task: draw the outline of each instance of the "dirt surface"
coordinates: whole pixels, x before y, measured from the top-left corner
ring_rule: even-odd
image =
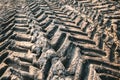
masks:
[[[1,15],[0,22],[0,76],[0,80],[120,80],[120,5],[119,1],[111,0],[8,0],[0,0],[0,17]]]

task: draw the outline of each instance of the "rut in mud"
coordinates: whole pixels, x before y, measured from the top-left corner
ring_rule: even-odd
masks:
[[[6,10],[2,15],[0,19],[0,80],[120,80],[120,22],[120,2],[112,0],[25,0],[20,0],[22,1],[15,4],[10,10]],[[19,3],[18,7],[16,5]]]

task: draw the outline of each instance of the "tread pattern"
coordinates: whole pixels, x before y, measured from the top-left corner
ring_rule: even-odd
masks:
[[[106,5],[112,7],[112,2],[117,5],[117,3],[112,1],[104,2],[100,1],[92,2],[88,0],[83,0],[79,1],[73,0],[65,0],[67,1],[61,0],[56,1],[54,0],[38,0],[33,1],[27,1],[27,2],[25,7],[7,14],[6,20],[0,27],[0,80],[120,80],[120,64],[119,47],[117,43],[113,41],[110,45],[109,43],[109,38],[111,37],[104,32],[109,26],[113,25],[119,21],[118,16],[116,19],[117,10],[115,15],[112,14],[116,10],[107,9]],[[109,20],[106,14],[110,15]],[[111,14],[106,13],[110,11]],[[107,23],[112,22],[111,25]],[[104,4],[105,6],[100,6]],[[108,42],[105,42],[106,39]]]

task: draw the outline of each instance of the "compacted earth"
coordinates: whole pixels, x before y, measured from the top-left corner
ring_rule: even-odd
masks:
[[[120,80],[120,0],[0,0],[0,80]]]

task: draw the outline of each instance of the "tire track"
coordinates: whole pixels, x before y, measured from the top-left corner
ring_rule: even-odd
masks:
[[[76,10],[75,10],[69,6],[62,6],[63,4],[58,1],[51,1],[43,0],[41,1],[35,1],[28,3],[26,9],[27,9],[25,13],[22,12],[23,9],[19,10],[15,10],[17,11],[15,15],[13,17],[15,18],[7,18],[11,21],[6,22],[7,27],[3,29],[4,30],[0,32],[1,37],[0,44],[1,42],[0,49],[0,63],[1,61],[0,68],[0,79],[3,80],[15,79],[22,80],[62,80],[60,79],[67,80],[102,80],[106,79],[119,80],[120,76],[120,66],[118,63],[112,62],[110,60],[115,58],[112,56],[113,52],[110,52],[110,56],[109,54],[109,50],[107,53],[103,48],[103,44],[102,40],[99,36],[98,38],[100,32],[96,31],[101,30],[102,20],[101,16],[97,11],[93,10],[93,14],[92,14],[87,11],[87,7],[91,7],[95,6],[96,8],[96,5],[90,4],[92,2],[86,1],[80,1],[81,5],[81,14],[78,14]],[[73,1],[71,5],[72,1],[68,0],[70,4],[70,6],[74,4],[76,7],[77,1]],[[92,18],[88,18],[84,15],[88,14]],[[97,23],[94,23],[95,19],[99,19]],[[114,51],[115,49],[114,48],[110,51]],[[113,48],[116,45],[112,45]],[[104,5],[108,4],[110,3],[104,3],[106,4]],[[102,28],[103,28],[104,31],[104,25]],[[105,12],[104,9],[103,12]]]

